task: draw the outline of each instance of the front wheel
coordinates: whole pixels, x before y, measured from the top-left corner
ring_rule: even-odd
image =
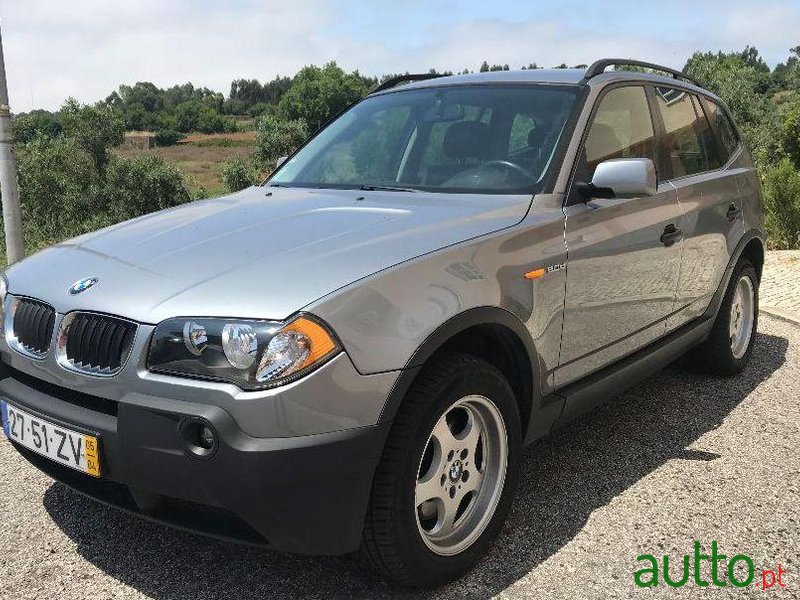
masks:
[[[443,584],[459,576],[483,556],[498,533],[508,513],[516,485],[521,439],[519,416],[514,395],[502,373],[481,359],[466,355],[450,355],[426,367],[412,387],[400,408],[375,476],[360,555],[362,563],[383,575],[405,585],[426,586]]]

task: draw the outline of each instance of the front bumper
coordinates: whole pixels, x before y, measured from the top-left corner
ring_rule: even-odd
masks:
[[[124,403],[91,396],[38,380],[0,363],[0,395],[15,405],[72,429],[100,435],[101,479],[78,473],[18,447],[27,459],[54,478],[91,497],[160,522],[206,534],[260,544],[287,551],[311,554],[342,554],[358,549],[372,480],[391,423],[298,437],[256,438],[244,433],[228,412],[217,406],[139,394],[129,395]],[[188,452],[179,433],[183,421],[200,418],[211,424],[218,434],[219,446],[210,458],[198,459]],[[150,503],[145,511],[141,498],[170,500]]]

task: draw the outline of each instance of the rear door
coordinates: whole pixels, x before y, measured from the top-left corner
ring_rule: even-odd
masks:
[[[680,88],[655,86],[656,116],[663,128],[661,170],[675,187],[683,213],[679,225],[684,234],[683,251],[675,305],[675,314],[668,320],[668,329],[674,329],[700,315],[704,312],[719,284],[734,248],[744,232],[742,213],[744,201],[737,183],[736,171],[727,167],[732,153],[727,149],[718,129],[712,126],[703,103],[698,96]]]
[[[658,165],[657,147],[651,109],[645,86],[627,84],[606,90],[597,103],[578,161],[566,212],[565,230],[568,255],[565,309],[560,364],[556,374],[556,386],[562,386],[618,360],[665,334],[667,319],[673,309],[680,266],[681,240],[664,245],[661,239],[666,231],[676,228],[681,214],[675,190],[669,183],[660,182],[655,196],[584,200],[573,193],[576,183],[590,181],[598,164],[605,160],[625,157],[648,158]]]

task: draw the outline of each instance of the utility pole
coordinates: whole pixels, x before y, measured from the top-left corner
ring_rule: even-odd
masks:
[[[13,150],[13,137],[4,59],[2,47],[2,35],[0,32],[0,201],[2,201],[2,211],[4,224],[7,260],[10,265],[24,258],[24,246],[21,223],[21,213],[15,161]]]

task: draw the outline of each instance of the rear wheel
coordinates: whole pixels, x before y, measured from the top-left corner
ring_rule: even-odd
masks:
[[[737,265],[732,276],[709,338],[705,343],[697,347],[691,354],[692,364],[705,373],[720,375],[733,375],[742,371],[749,361],[757,329],[758,313],[758,276],[752,264],[746,259],[742,259]]]
[[[483,360],[468,355],[448,355],[425,368],[406,397],[398,413],[375,477],[360,554],[362,563],[383,575],[405,585],[426,586],[442,584],[459,576],[483,556],[498,533],[508,513],[515,489],[521,443],[520,423],[514,395],[501,373]]]

